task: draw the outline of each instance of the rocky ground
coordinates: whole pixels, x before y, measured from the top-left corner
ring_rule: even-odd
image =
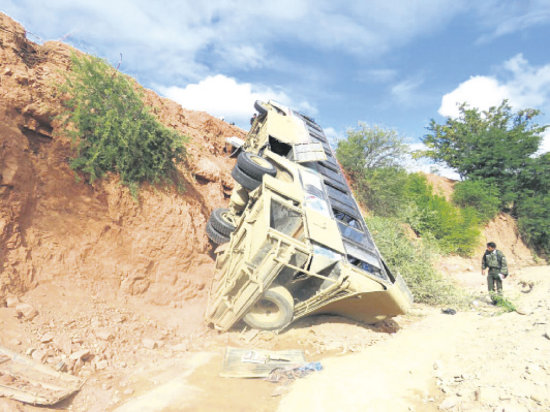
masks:
[[[241,330],[220,334],[202,324],[201,303],[186,310],[144,304],[134,299],[94,293],[94,284],[76,283],[69,289],[66,282],[43,284],[20,299],[33,308],[36,314],[25,315],[17,299],[9,299],[10,307],[0,309],[1,344],[56,368],[61,365],[75,375],[87,379],[81,391],[57,408],[81,411],[96,410],[166,410],[293,411],[307,407],[319,411],[401,411],[544,411],[550,409],[550,287],[549,266],[523,268],[505,281],[506,294],[519,311],[507,313],[489,304],[484,292],[484,279],[475,271],[456,274],[457,281],[476,296],[471,308],[453,315],[443,314],[439,308],[416,305],[408,315],[373,326],[362,325],[336,317],[307,318],[282,334]],[[305,378],[274,383],[260,380],[219,378],[224,350],[228,347],[283,349],[304,349],[308,361],[320,361],[324,369]],[[4,399],[0,401],[0,410],[47,410]]]

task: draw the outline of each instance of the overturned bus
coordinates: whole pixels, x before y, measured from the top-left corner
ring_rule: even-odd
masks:
[[[272,101],[265,103],[258,101],[254,104],[258,114],[245,141],[231,140],[239,157],[231,174],[237,183],[231,196],[229,208],[213,210],[206,227],[207,236],[216,244],[216,271],[210,290],[205,319],[219,330],[228,330],[242,320],[253,329],[281,330],[297,319],[314,314],[337,314],[362,322],[373,323],[404,313],[412,303],[412,296],[401,276],[391,272],[374,243],[349,186],[321,128],[310,118]]]

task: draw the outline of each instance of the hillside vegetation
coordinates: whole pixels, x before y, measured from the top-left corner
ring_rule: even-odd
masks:
[[[548,154],[538,157],[532,156],[538,149],[543,128],[529,123],[538,112],[528,110],[512,114],[508,105],[504,101],[501,106],[483,114],[462,106],[462,117],[457,120],[447,119],[450,128],[444,129],[433,122],[428,129],[440,136],[426,135],[424,140],[430,150],[414,155],[431,157],[437,160],[446,160],[449,166],[458,168],[464,179],[456,183],[450,199],[436,192],[424,174],[407,172],[402,165],[409,150],[395,131],[360,124],[357,129],[348,130],[347,138],[339,141],[336,154],[340,163],[350,177],[358,200],[369,210],[368,224],[379,247],[389,264],[405,277],[417,301],[440,304],[459,304],[465,298],[434,269],[435,257],[456,254],[467,258],[479,248],[481,229],[501,211],[507,212],[518,219],[522,238],[541,254],[546,256],[550,250],[548,239],[550,216]],[[432,143],[446,135],[451,140],[469,139],[481,146],[464,157],[465,147],[448,143]],[[413,229],[415,236],[407,232],[407,228]],[[493,150],[494,145],[498,146],[498,151]]]
[[[546,256],[550,255],[550,153],[538,155],[543,133],[548,126],[540,126],[533,121],[539,115],[539,111],[532,109],[525,109],[513,112],[506,100],[497,107],[492,107],[486,111],[481,111],[463,104],[459,107],[459,117],[455,119],[448,118],[444,124],[439,124],[432,120],[428,128],[429,133],[422,138],[427,150],[418,153],[419,156],[425,156],[444,163],[457,170],[463,180],[458,185],[458,204],[475,206],[479,215],[487,220],[498,209],[508,212],[517,219],[523,238],[541,255]]]
[[[63,103],[66,111],[62,116],[62,133],[67,134],[77,144],[77,153],[70,163],[73,169],[84,172],[88,181],[92,183],[107,172],[114,172],[119,174],[121,181],[130,188],[132,194],[136,196],[139,185],[146,181],[153,183],[175,177],[176,164],[184,160],[186,153],[184,144],[188,139],[176,131],[161,124],[150,112],[143,102],[143,95],[134,88],[130,80],[99,58],[72,53],[71,58],[71,70],[65,75],[65,83],[60,86],[59,90],[69,96]]]
[[[203,112],[194,112],[139,86],[135,81],[91,57],[81,71],[92,80],[95,89],[82,88],[82,105],[71,105],[70,98],[78,97],[76,93],[60,93],[56,86],[66,83],[66,73],[78,90],[77,69],[70,55],[78,52],[61,42],[45,42],[42,46],[29,41],[22,26],[0,12],[0,63],[0,308],[11,295],[21,295],[52,279],[64,279],[71,287],[80,281],[90,281],[102,297],[106,291],[114,291],[122,296],[138,295],[149,302],[180,307],[188,301],[204,299],[208,293],[205,287],[213,270],[210,245],[203,228],[212,209],[224,205],[233,183],[230,173],[234,163],[224,152],[226,136],[244,137],[244,131]],[[164,180],[157,171],[178,177],[184,192],[173,185],[154,186],[150,183]],[[141,184],[138,203],[130,193],[133,181],[135,189]],[[74,132],[75,143],[67,136],[67,131]],[[71,162],[81,180],[76,181]],[[68,113],[69,125],[62,123]]]

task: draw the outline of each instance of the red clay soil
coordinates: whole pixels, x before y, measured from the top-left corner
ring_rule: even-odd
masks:
[[[211,248],[204,230],[205,223],[212,209],[225,203],[233,184],[229,173],[234,162],[224,154],[224,139],[229,136],[243,137],[243,131],[205,113],[186,110],[172,101],[145,90],[145,98],[162,123],[190,137],[188,164],[180,166],[180,171],[185,180],[185,191],[181,193],[174,188],[142,188],[138,202],[134,201],[127,190],[113,175],[89,186],[83,179],[79,183],[67,162],[74,152],[68,139],[60,136],[59,123],[54,118],[62,112],[61,100],[53,85],[63,80],[63,73],[68,70],[71,47],[58,42],[49,42],[39,45],[27,40],[22,26],[0,12],[0,307],[8,295],[20,295],[42,281],[66,276],[98,281],[103,280],[128,295],[142,295],[150,302],[180,306],[184,300],[206,293],[205,286],[211,275],[214,260],[208,255]]]

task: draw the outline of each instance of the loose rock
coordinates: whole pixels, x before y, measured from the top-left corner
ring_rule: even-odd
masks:
[[[8,308],[12,308],[17,306],[20,302],[19,298],[12,296],[11,297],[7,297],[6,301],[6,305]]]
[[[24,303],[21,303],[16,305],[15,310],[16,308],[16,316],[19,318],[26,320],[31,320],[36,316],[38,315],[38,311],[32,306],[28,304]]]
[[[90,353],[91,352],[87,349],[83,349],[83,350],[78,351],[71,354],[69,358],[72,360],[81,360],[79,359],[85,360],[89,357]]]
[[[152,339],[144,338],[146,339],[143,339],[142,343],[144,347],[150,349],[154,349],[158,347],[158,342]]]
[[[458,400],[456,398],[452,397],[448,397],[444,399],[444,400],[439,406],[439,407],[441,410],[445,410],[450,409],[457,405]]]
[[[48,332],[41,337],[40,342],[43,343],[48,343],[52,341],[54,337],[53,334]]]
[[[104,329],[102,330],[98,330],[94,332],[95,336],[98,338],[106,341],[110,341],[114,339],[114,332],[108,329]]]
[[[33,359],[39,362],[43,362],[46,359],[47,355],[46,351],[40,350],[34,350],[31,355]]]

